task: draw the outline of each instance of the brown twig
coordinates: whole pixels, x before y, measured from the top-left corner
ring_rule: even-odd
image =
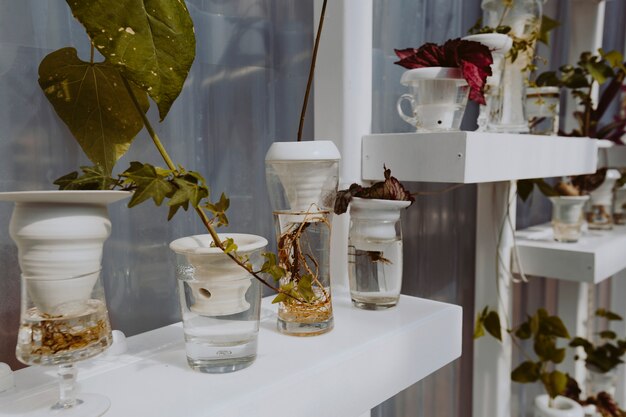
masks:
[[[319,25],[317,31],[313,52],[310,66],[308,79],[302,109],[301,111],[299,127],[297,136],[297,140],[301,141],[302,139],[304,124],[311,88],[314,76],[317,57],[318,50],[322,31],[324,22],[327,4],[327,0],[324,0],[320,17]]]

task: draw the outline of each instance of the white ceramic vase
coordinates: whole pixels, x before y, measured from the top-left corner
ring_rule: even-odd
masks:
[[[85,300],[89,297],[98,278],[101,267],[103,246],[111,231],[111,223],[108,216],[107,205],[130,196],[130,192],[118,191],[29,191],[0,193],[0,201],[13,201],[15,205],[9,227],[10,235],[18,249],[18,259],[26,289],[41,312],[50,313],[55,306],[71,301]],[[73,284],[62,285],[65,278]]]
[[[534,406],[534,417],[584,417],[584,411],[582,406],[573,400],[562,396],[557,396],[552,402],[551,407],[549,403],[549,396],[546,394],[536,396]]]
[[[195,313],[208,316],[224,316],[243,312],[249,309],[250,305],[246,299],[246,293],[251,284],[252,276],[219,249],[213,245],[213,240],[210,235],[196,235],[178,239],[170,243],[170,249],[185,258],[185,262],[178,262],[178,274],[187,276],[185,281],[191,289],[194,301],[189,309]],[[231,237],[238,247],[237,254],[246,257],[268,245],[266,238],[247,234],[220,234],[219,238],[223,241]],[[188,270],[181,271],[181,267]]]

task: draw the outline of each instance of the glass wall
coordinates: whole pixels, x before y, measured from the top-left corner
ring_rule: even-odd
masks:
[[[273,223],[264,181],[264,154],[274,140],[293,140],[297,133],[300,105],[304,92],[313,35],[313,3],[294,0],[188,0],[188,4],[195,26],[197,41],[197,55],[184,89],[165,122],[159,124],[154,105],[149,114],[174,161],[203,174],[208,179],[214,198],[226,191],[231,200],[229,232],[259,233],[273,242]],[[87,163],[67,128],[59,120],[37,84],[37,67],[47,53],[65,46],[76,46],[82,58],[89,57],[89,43],[83,29],[72,17],[64,0],[0,0],[0,157],[0,191],[53,189],[55,179]],[[178,237],[203,232],[202,226],[193,213],[179,213],[173,221],[167,222],[167,208],[145,203],[129,211],[122,202],[109,207],[114,229],[105,247],[104,279],[112,325],[130,335],[165,325],[179,320],[174,273],[168,243]],[[20,366],[14,356],[19,310],[19,273],[15,247],[7,233],[12,204],[1,203],[0,213],[0,362],[7,362],[14,368]],[[163,165],[148,136],[143,131],[135,140],[130,152],[119,163],[118,168],[123,171],[133,159]],[[312,136],[308,126],[306,137]]]

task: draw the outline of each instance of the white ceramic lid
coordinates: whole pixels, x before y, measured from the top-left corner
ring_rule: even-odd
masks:
[[[404,85],[409,85],[414,81],[426,79],[450,79],[459,80],[466,84],[461,71],[459,68],[443,67],[427,67],[425,68],[418,68],[405,71],[402,76],[400,82]]]
[[[175,240],[169,244],[170,249],[177,253],[184,254],[213,254],[223,252],[219,248],[212,246],[213,238],[208,234],[185,237]],[[232,238],[238,247],[237,251],[241,253],[253,251],[262,248],[269,243],[265,238],[256,235],[232,233],[233,234],[218,234],[219,238],[223,241],[228,238]]]
[[[316,140],[314,141],[274,142],[270,147],[265,158],[265,162],[290,161],[313,161],[328,160],[337,161],[341,159],[340,153],[334,142],[327,140]]]
[[[29,191],[7,192],[0,192],[0,201],[8,201],[18,203],[64,203],[104,205],[108,204],[130,197],[132,193],[128,191],[104,190],[54,190],[50,191]]]
[[[479,42],[493,51],[497,53],[504,54],[510,50],[512,46],[512,38],[506,34],[492,33],[487,33],[483,34],[478,34],[466,36],[461,39],[465,40]]]
[[[619,171],[615,169],[609,169],[607,171],[605,179],[614,180],[621,178],[621,175]]]

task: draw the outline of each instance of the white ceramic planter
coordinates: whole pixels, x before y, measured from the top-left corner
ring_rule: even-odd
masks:
[[[350,214],[351,218],[354,222],[358,222],[358,227],[354,227],[351,231],[351,237],[360,241],[382,241],[397,240],[396,224],[400,218],[401,210],[408,207],[411,203],[410,201],[399,201],[375,199],[368,199],[353,197],[350,203]]]
[[[13,201],[15,205],[10,223],[10,235],[18,247],[18,260],[27,289],[38,308],[43,312],[50,312],[54,306],[65,302],[83,300],[89,297],[100,272],[103,246],[111,231],[111,223],[108,215],[107,204],[129,197],[131,193],[122,191],[33,191],[0,193],[0,201]],[[73,280],[71,285],[63,285],[61,280],[80,277],[79,281]]]
[[[274,210],[284,210],[292,212],[305,212],[316,208],[311,205],[316,205],[319,209],[329,205],[327,200],[334,200],[338,179],[338,163],[341,158],[339,151],[332,141],[314,140],[316,141],[288,142],[276,142],[272,144],[266,155],[265,160],[268,172],[268,187],[282,187],[284,193],[275,192],[270,194]]]
[[[561,396],[557,396],[553,401],[552,407],[549,406],[549,396],[546,394],[535,397],[534,417],[584,417],[584,412],[582,406],[576,402],[568,398]]]
[[[590,201],[591,205],[607,205],[610,207],[612,203],[613,193],[613,189],[617,180],[622,176],[617,169],[608,169],[606,175],[605,180],[599,187],[590,193]]]
[[[176,253],[186,258],[186,265],[187,271],[178,271],[179,275],[187,275],[185,281],[191,288],[195,302],[191,305],[190,310],[200,315],[215,316],[221,316],[234,314],[246,311],[250,308],[250,304],[246,301],[246,293],[251,284],[252,276],[216,247],[212,247],[213,240],[210,235],[196,235],[178,239],[170,243],[170,249]],[[238,247],[237,254],[244,257],[266,246],[268,242],[264,237],[246,234],[219,234],[221,241],[231,237]]]

